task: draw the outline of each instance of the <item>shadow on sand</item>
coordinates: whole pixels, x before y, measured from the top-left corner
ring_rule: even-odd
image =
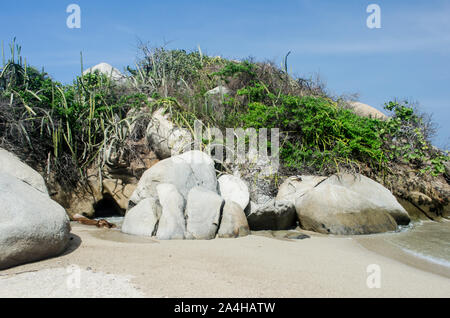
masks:
[[[65,250],[59,257],[62,256],[68,255],[78,249],[82,242],[81,238],[79,236],[72,233],[70,235],[70,239],[68,245]]]

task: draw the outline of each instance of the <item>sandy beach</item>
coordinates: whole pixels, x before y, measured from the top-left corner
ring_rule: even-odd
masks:
[[[449,270],[441,275],[423,270],[366,249],[357,238],[344,238],[313,235],[309,239],[299,240],[278,239],[255,235],[239,239],[218,239],[210,241],[161,241],[125,235],[119,232],[76,224],[72,224],[72,237],[71,246],[63,256],[17,267],[0,272],[0,297],[234,297],[446,297],[450,296]],[[380,265],[381,273],[381,288],[369,289],[366,282],[368,277],[367,267],[372,264]],[[73,284],[72,274],[79,270],[79,285]],[[365,238],[375,247],[377,238]]]

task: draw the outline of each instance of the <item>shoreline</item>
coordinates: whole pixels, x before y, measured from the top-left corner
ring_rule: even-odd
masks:
[[[408,265],[389,255],[381,255],[365,247],[381,246],[378,237],[367,237],[361,245],[361,238],[329,237],[307,233],[312,238],[301,240],[276,239],[257,235],[236,239],[218,239],[210,241],[157,241],[153,239],[130,236],[114,231],[73,224],[71,245],[63,256],[20,266],[0,272],[0,297],[159,297],[194,298],[225,297],[233,298],[244,297],[256,298],[317,297],[448,297],[450,293],[450,279],[437,275],[434,269],[430,272]],[[68,275],[66,268],[76,264],[81,270],[81,284],[79,289],[68,291],[64,285]],[[381,289],[369,289],[366,284],[368,276],[367,267],[375,263],[381,267]]]
[[[438,257],[409,248],[401,246],[398,241],[402,239],[409,240],[413,237],[416,239],[426,240],[430,238],[420,232],[421,228],[446,226],[450,232],[450,222],[444,221],[439,223],[431,221],[421,221],[412,224],[412,228],[405,231],[394,233],[386,233],[356,237],[355,240],[363,247],[377,254],[390,258],[407,265],[421,270],[439,275],[450,279],[450,260]],[[447,251],[450,247],[450,240],[447,245]],[[445,248],[443,245],[441,248]]]

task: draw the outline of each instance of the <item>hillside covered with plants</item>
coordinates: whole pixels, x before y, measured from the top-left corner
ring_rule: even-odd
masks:
[[[77,76],[71,84],[63,84],[50,77],[47,73],[27,64],[21,55],[21,47],[13,43],[10,47],[10,54],[4,60],[0,75],[0,146],[15,153],[45,175],[51,175],[67,188],[83,179],[88,168],[108,165],[111,149],[119,149],[129,161],[135,154],[130,140],[137,141],[141,139],[153,110],[163,107],[170,111],[174,122],[182,127],[191,128],[195,119],[201,120],[204,125],[222,128],[280,128],[281,164],[279,174],[283,176],[307,174],[326,175],[344,171],[361,173],[376,179],[395,190],[406,177],[412,180],[411,173],[425,183],[437,178],[447,178],[445,167],[448,157],[446,153],[432,146],[433,127],[428,117],[404,101],[386,101],[385,108],[390,117],[386,120],[357,116],[344,97],[330,95],[321,83],[310,79],[292,77],[287,71],[287,57],[283,68],[272,63],[249,60],[237,61],[204,55],[201,51],[168,50],[164,48],[141,47],[142,54],[138,63],[127,68],[126,81],[117,83],[104,74],[95,73]],[[207,105],[205,94],[217,86],[225,86],[230,90],[221,100],[226,110],[221,116]],[[445,206],[447,198],[435,193],[433,198]],[[428,196],[434,191],[425,186]]]

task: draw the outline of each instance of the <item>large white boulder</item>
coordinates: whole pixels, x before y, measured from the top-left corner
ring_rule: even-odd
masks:
[[[303,228],[323,233],[342,234],[365,234],[383,232],[394,230],[397,224],[404,225],[409,224],[410,218],[407,212],[388,189],[376,182],[362,175],[342,174],[337,174],[329,177],[309,176],[298,176],[289,178],[281,185],[276,199],[294,202],[300,223]]]
[[[348,102],[348,103],[355,114],[359,115],[359,116],[377,119],[383,120],[387,120],[389,117],[380,111],[373,107],[363,103],[359,102],[351,101],[353,102]]]
[[[249,203],[249,191],[248,187],[245,182],[240,179],[239,177],[231,175],[223,175],[218,179],[219,191],[221,196],[226,200],[232,201],[236,203],[244,210],[246,209]]]
[[[277,195],[276,200],[281,201],[288,201],[294,204],[297,198],[302,196],[312,189],[321,182],[325,180],[327,177],[313,176],[294,176],[296,177],[291,177],[286,180],[280,187]]]
[[[19,179],[28,184],[39,191],[44,193],[48,193],[47,188],[45,182],[43,178],[40,174],[24,163],[15,155],[1,148],[0,149],[0,172],[4,172],[9,174]]]
[[[360,196],[370,202],[379,209],[384,210],[392,216],[399,225],[406,225],[410,223],[410,218],[407,212],[390,191],[379,183],[362,175],[338,174],[330,177],[323,181],[323,184],[342,186],[354,193],[355,200]]]
[[[112,79],[112,80],[117,82],[122,83],[126,81],[126,76],[125,76],[117,69],[111,66],[110,64],[102,62],[102,63],[96,65],[84,71],[83,74],[84,75],[92,73],[98,72],[107,76]]]
[[[165,108],[160,108],[154,112],[147,128],[147,139],[153,150],[160,159],[165,159],[192,149],[192,137],[190,132],[186,129],[179,127],[170,120],[170,114],[165,112]]]
[[[146,198],[158,198],[157,187],[161,183],[173,184],[181,195],[186,199],[189,192],[192,188],[199,186],[217,193],[217,180],[215,171],[214,162],[207,154],[199,151],[192,151],[163,160],[159,162],[144,173],[140,180],[136,189],[130,199],[129,208],[135,205]]]
[[[184,215],[185,201],[182,195],[178,191],[174,185],[170,184],[162,184],[157,186],[157,189],[159,201],[162,208],[162,214],[159,223],[156,237],[160,240],[168,240],[185,239],[186,223]]]
[[[9,174],[0,171],[0,269],[2,269],[59,255],[63,252],[69,242],[70,234],[70,222],[65,210],[45,193]],[[34,179],[26,179],[29,181]]]
[[[300,222],[301,227],[306,230],[309,230],[325,234],[346,235],[356,235],[378,233],[390,231],[394,231],[397,227],[396,223],[385,208],[378,206],[366,198],[343,186],[323,182],[312,190],[297,199],[296,208]]]
[[[147,236],[151,237],[156,235],[157,227],[159,219],[161,215],[161,207],[158,203],[154,198],[148,198],[143,200],[138,204],[130,210],[129,210],[125,216],[121,231],[124,233],[132,235]]]
[[[188,196],[185,214],[187,221],[186,239],[192,239],[205,240],[214,239],[218,230],[221,215],[221,211],[223,207],[224,201],[217,193],[208,189],[200,187],[195,187],[190,191]]]

